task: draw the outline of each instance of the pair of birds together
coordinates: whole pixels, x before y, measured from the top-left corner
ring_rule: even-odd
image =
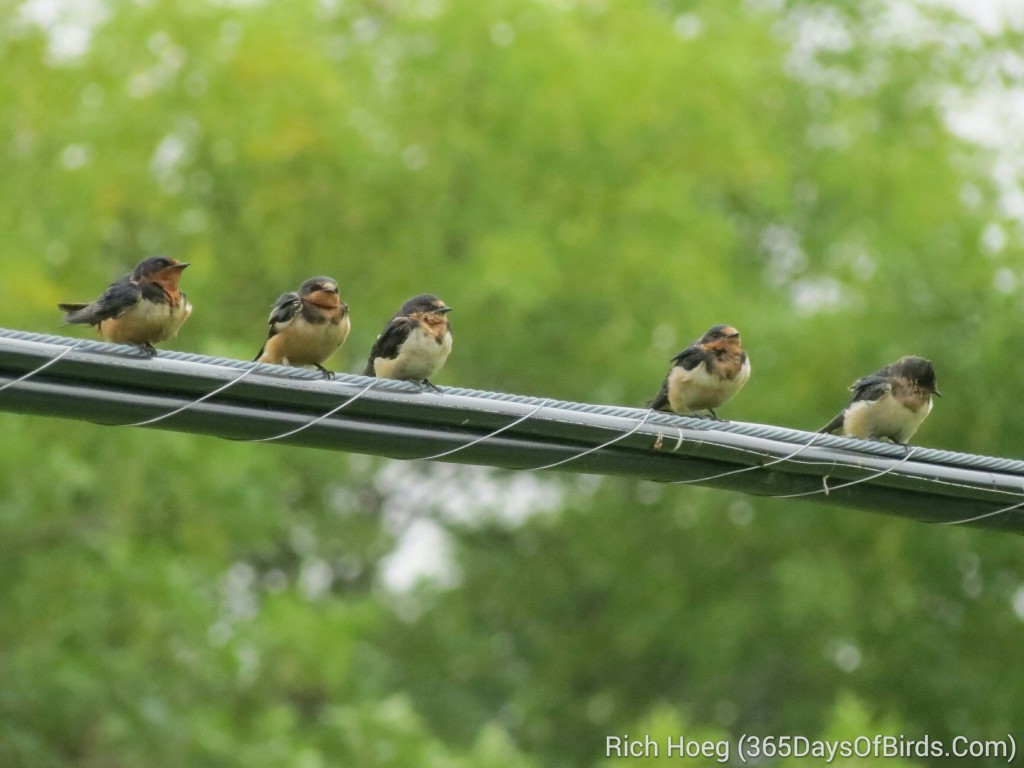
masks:
[[[171,338],[190,315],[192,307],[179,286],[182,271],[189,265],[164,256],[145,259],[132,272],[110,285],[99,298],[88,304],[60,304],[66,322],[95,325],[106,341],[136,344],[155,355],[153,344]],[[868,439],[888,439],[905,445],[932,409],[932,395],[940,396],[931,362],[909,355],[852,384],[853,395],[847,406],[821,431]],[[348,337],[351,325],[347,305],[340,299],[337,282],[327,277],[315,277],[305,281],[297,292],[282,294],[270,312],[268,338],[255,359],[260,362],[315,366],[327,377],[334,375],[322,365]],[[741,345],[739,330],[727,325],[717,325],[673,358],[671,367],[650,407],[683,415],[705,412],[718,419],[714,409],[723,405],[746,384],[750,376],[750,360]],[[429,380],[444,365],[453,345],[447,313],[452,309],[434,295],[425,294],[409,299],[389,322],[371,349],[364,375],[415,381],[433,387]]]
[[[173,337],[190,315],[193,307],[179,287],[182,273],[190,264],[164,257],[151,257],[140,262],[132,272],[111,284],[101,296],[89,304],[59,304],[66,323],[94,325],[106,341],[138,345],[150,355],[157,353],[153,345]],[[297,291],[282,294],[271,308],[267,340],[254,360],[261,362],[300,366],[313,365],[330,379],[334,374],[322,365],[346,340],[351,327],[348,307],[340,298],[337,282],[327,277],[314,277],[305,281]],[[416,381],[434,388],[429,379],[442,368],[453,346],[448,312],[452,309],[434,295],[423,294],[406,301],[378,337],[370,353],[364,375]]]
[[[932,395],[940,396],[932,363],[922,357],[907,356],[857,381],[850,388],[853,394],[847,406],[820,431],[827,434],[840,431],[847,436],[876,440],[887,439],[904,446],[932,409]],[[746,384],[750,377],[750,360],[741,347],[739,331],[728,325],[716,325],[709,329],[704,335],[673,358],[673,364],[658,393],[649,404],[654,409],[670,409],[678,414],[691,414],[706,411],[718,419],[714,409],[724,404]]]

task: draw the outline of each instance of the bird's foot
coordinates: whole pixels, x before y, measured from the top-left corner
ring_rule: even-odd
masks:
[[[336,374],[318,363],[314,363],[314,365],[318,371],[322,374],[325,379],[329,380],[333,380]]]
[[[431,382],[427,379],[424,379],[419,382],[421,386],[425,389],[429,389],[438,394],[443,394],[443,390]]]
[[[145,343],[133,345],[147,358],[152,358],[156,356],[158,352],[156,348],[149,342],[145,342]]]

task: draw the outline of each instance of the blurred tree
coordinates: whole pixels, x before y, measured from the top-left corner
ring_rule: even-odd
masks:
[[[653,394],[672,354],[714,322],[737,324],[753,357],[754,379],[723,416],[815,429],[843,405],[848,383],[907,352],[932,357],[945,395],[917,439],[951,449],[1020,455],[1024,413],[1015,403],[1024,372],[1008,362],[1021,329],[1022,219],[1015,157],[956,132],[982,83],[990,105],[1021,82],[1019,20],[981,27],[923,2],[676,0],[535,3],[353,0],[284,3],[20,1],[0,7],[0,325],[61,333],[55,302],[88,298],[144,256],[163,251],[193,263],[183,283],[197,309],[171,347],[246,358],[257,352],[272,299],[314,273],[338,278],[355,326],[337,367],[355,371],[386,318],[412,293],[435,291],[454,307],[455,352],[438,382],[600,402],[639,403]],[[603,765],[604,736],[621,733],[858,735],[860,729],[995,739],[1024,722],[1024,702],[1011,670],[1024,619],[1024,577],[1013,538],[651,483],[412,468],[309,451],[0,415],[6,448],[0,467],[0,761],[5,766],[489,766]],[[397,562],[413,573],[432,563],[446,578],[398,591],[387,575]],[[425,525],[439,549],[417,564],[411,535]]]

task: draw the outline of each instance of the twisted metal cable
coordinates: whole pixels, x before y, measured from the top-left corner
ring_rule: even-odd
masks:
[[[1024,506],[1020,491],[1008,490],[1006,479],[991,475],[992,488],[965,475],[962,482],[953,472],[939,472],[939,465],[968,471],[1024,476],[1024,461],[915,447],[900,457],[901,447],[839,436],[817,434],[811,437],[805,432],[782,427],[736,422],[719,422],[629,407],[576,403],[446,386],[443,393],[483,401],[529,406],[531,410],[492,432],[423,459],[442,458],[473,447],[534,417],[551,424],[560,421],[590,430],[608,428],[599,421],[606,418],[639,419],[633,427],[596,446],[535,469],[558,467],[606,448],[638,432],[645,425],[678,432],[679,438],[674,451],[681,447],[687,430],[706,433],[708,447],[755,456],[763,463],[740,467],[699,478],[669,481],[672,485],[702,483],[787,463],[806,467],[828,465],[839,469],[864,470],[863,465],[842,460],[844,451],[894,462],[888,467],[831,488],[825,476],[821,488],[796,494],[781,495],[774,498],[809,497],[872,481],[890,474],[906,479],[919,479],[934,485],[960,489],[979,500],[989,495],[1005,497],[1010,505],[972,517],[938,523],[945,525],[964,524],[1005,514]],[[0,329],[0,339],[28,342],[49,347],[24,352],[14,345],[6,345],[22,366],[25,358],[53,355],[35,367],[0,386],[1,392],[26,382],[73,353],[74,364],[97,364],[85,355],[123,355],[134,348],[99,341],[52,336]],[[169,412],[134,424],[149,425],[167,419],[227,390],[260,368],[279,378],[311,381],[320,379],[319,374],[303,369],[279,367],[173,351],[160,351],[155,359],[235,369],[240,374],[192,401]],[[374,389],[405,395],[422,392],[415,384],[341,374],[340,381],[361,391],[299,428],[255,441],[272,441],[293,435],[331,416]],[[741,438],[798,446],[786,454],[764,462],[772,453],[778,454],[778,445],[767,452],[752,445],[744,448]],[[207,377],[212,374],[157,366],[152,379],[165,375]],[[837,453],[830,461],[801,459],[800,454],[813,446]],[[558,418],[558,412],[600,417],[587,419]],[[916,469],[902,472],[898,469],[913,457]],[[315,397],[324,397],[329,392],[317,386]],[[145,363],[132,363],[134,370],[145,371]],[[737,435],[737,440],[722,439],[726,435]],[[936,465],[934,475],[926,465]],[[537,416],[546,408],[552,413]],[[472,410],[468,404],[457,407]],[[66,376],[62,366],[59,377]]]
[[[721,432],[794,444],[801,443],[809,433],[784,427],[738,422],[719,422],[693,417],[685,417],[667,413],[658,413],[648,416],[648,424],[670,428],[684,427],[712,432]],[[1024,475],[1024,461],[1013,459],[967,454],[931,448],[918,448],[916,456],[920,461],[969,469]],[[97,340],[86,340],[18,331],[0,329],[0,338],[62,346],[75,345],[80,352],[119,353],[124,347]],[[898,446],[835,435],[824,435],[815,443],[824,448],[848,450],[895,460],[900,455]],[[546,408],[591,415],[635,419],[645,413],[644,409],[620,406],[568,402],[551,399]],[[540,398],[444,386],[444,393],[480,399],[534,406],[544,401]],[[161,350],[156,359],[238,368],[245,366],[247,362],[182,352]],[[376,388],[385,391],[413,393],[420,391],[415,384],[396,380],[381,380]],[[275,375],[296,379],[317,380],[320,374],[305,369],[274,367]],[[365,377],[349,374],[339,374],[339,381],[359,386],[365,385]]]

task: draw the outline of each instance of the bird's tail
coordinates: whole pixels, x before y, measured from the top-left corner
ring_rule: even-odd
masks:
[[[661,388],[657,394],[650,400],[645,403],[645,407],[660,411],[671,410],[668,398],[668,385],[666,379],[662,384]]]
[[[820,433],[834,433],[836,430],[841,429],[844,423],[845,409],[839,412],[830,422],[819,430],[817,431]]]
[[[73,303],[62,303],[57,305],[61,311],[65,312],[64,318],[64,322],[70,324],[74,324],[93,323],[93,317],[89,304]]]

